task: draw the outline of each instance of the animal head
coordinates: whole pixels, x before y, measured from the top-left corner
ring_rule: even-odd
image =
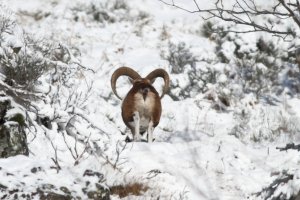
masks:
[[[121,67],[114,72],[111,78],[111,83],[112,89],[115,95],[120,99],[122,99],[118,94],[116,90],[116,85],[117,79],[121,76],[128,76],[133,86],[132,85],[133,90],[142,94],[145,95],[150,91],[148,90],[155,90],[156,93],[156,91],[152,85],[154,83],[155,79],[159,77],[164,79],[164,85],[162,95],[159,97],[161,98],[165,95],[168,90],[169,86],[169,76],[167,72],[163,69],[157,69],[148,74],[145,78],[142,78],[136,71],[131,68],[127,67]]]

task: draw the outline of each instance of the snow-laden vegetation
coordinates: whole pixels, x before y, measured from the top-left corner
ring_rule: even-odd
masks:
[[[281,21],[272,17],[266,18],[258,16],[256,20],[263,20],[283,30],[292,30],[293,39],[288,41],[264,32],[238,33],[228,31],[239,26],[214,18],[205,20],[196,13],[192,14],[157,1],[93,0],[82,1],[52,0],[30,0],[25,2],[20,0],[0,1],[0,152],[0,198],[7,199],[205,199],[296,199],[300,190],[299,162],[300,124],[299,94],[300,90],[300,68],[296,61],[296,52],[299,39],[297,27],[291,20]],[[121,102],[113,95],[110,85],[111,73],[121,66],[130,66],[144,76],[156,68],[162,68],[170,73],[170,91],[162,100],[163,111],[160,123],[154,132],[155,141],[151,143],[137,142],[126,143],[125,139],[130,133],[125,127],[121,117]],[[123,97],[130,88],[130,82],[121,77],[117,84],[118,93]],[[158,91],[162,91],[163,80],[157,80],[154,84]],[[190,9],[196,5],[191,1],[180,5]],[[198,0],[200,7],[211,6],[205,0]]]

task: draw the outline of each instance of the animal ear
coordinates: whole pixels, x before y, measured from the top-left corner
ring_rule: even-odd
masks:
[[[134,79],[133,79],[129,77],[128,78],[129,81],[132,85],[134,83]]]

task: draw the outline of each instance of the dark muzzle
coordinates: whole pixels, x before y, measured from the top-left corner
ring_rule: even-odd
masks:
[[[144,88],[142,91],[143,99],[145,100],[146,99],[147,95],[150,90],[149,88]]]

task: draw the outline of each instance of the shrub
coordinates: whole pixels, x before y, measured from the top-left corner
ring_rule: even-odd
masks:
[[[20,46],[17,52],[13,49],[9,47],[4,47],[4,54],[0,56],[0,64],[2,69],[2,73],[6,76],[6,81],[9,85],[22,88],[31,90],[33,86],[39,78],[49,70],[51,65],[48,61],[54,59],[55,51],[53,45],[47,42],[43,39],[37,40],[28,35],[24,35],[24,46]]]
[[[175,44],[170,42],[168,46],[168,50],[167,55],[162,54],[162,57],[166,60],[167,60],[171,68],[171,73],[177,74],[182,73],[187,65],[192,67],[193,68],[194,68],[197,61],[197,58],[191,53],[189,49],[184,42],[179,42],[181,43]]]
[[[31,57],[23,54],[19,54],[10,59],[6,60],[4,59],[0,59],[0,62],[3,69],[3,73],[5,74],[6,78],[6,82],[10,84],[12,86],[16,84],[21,87],[27,89],[33,86],[33,85],[43,73],[47,70],[48,66],[43,60],[35,56]]]
[[[265,187],[259,192],[255,194],[255,198],[259,197],[262,199],[266,199],[289,200],[297,200],[300,198],[299,183],[298,185],[299,179],[299,172],[294,170],[290,171],[284,170],[280,172],[273,173],[273,177],[274,175],[278,176],[271,182],[269,186]]]
[[[77,5],[77,6],[72,9],[73,10],[74,20],[76,21],[79,19],[78,12],[82,12],[87,14],[87,16],[91,17],[91,19],[95,21],[103,24],[108,23],[114,23],[118,21],[121,21],[129,19],[129,14],[128,16],[129,8],[127,4],[124,0],[115,0],[113,1],[91,1],[87,3]]]
[[[111,6],[111,10],[120,10],[118,9],[128,10],[129,8],[125,1],[126,0],[117,0],[110,2],[112,3]]]
[[[216,71],[211,63],[204,61],[199,61],[196,56],[193,55],[185,43],[181,42],[177,45],[173,44],[174,43],[169,43],[167,55],[162,53],[162,57],[168,61],[172,72],[173,73],[170,86],[169,95],[172,99],[176,101],[188,98],[193,97],[201,93],[207,93],[206,96],[208,99],[213,101],[215,105],[214,108],[221,110],[230,105],[231,100],[231,96],[230,88],[228,85],[230,81],[228,79],[225,71]]]
[[[0,18],[0,46],[4,40],[4,36],[9,33],[12,32],[15,26],[15,22],[12,17],[12,14],[9,9],[5,8],[1,3],[0,6],[0,11],[1,9]]]
[[[202,25],[201,30],[201,35],[207,38],[212,39],[212,34],[215,32],[213,28],[213,23],[211,21],[207,21]]]
[[[232,130],[230,134],[235,136],[240,139],[244,141],[248,141],[250,140],[254,142],[269,141],[273,141],[283,135],[289,136],[289,138],[293,138],[300,131],[300,127],[298,124],[299,118],[295,114],[291,114],[284,107],[278,108],[270,106],[256,107],[254,111],[253,107],[253,102],[248,102],[247,105],[240,106],[234,110],[234,116],[236,123]]]
[[[210,39],[215,43],[215,53],[216,57],[212,60],[203,60],[200,62],[185,43],[181,42],[177,44],[169,43],[167,51],[161,55],[169,64],[171,73],[173,73],[171,85],[169,94],[173,100],[179,100],[192,97],[200,93],[206,93],[205,97],[213,101],[215,109],[224,108],[236,102],[246,94],[254,94],[257,100],[268,97],[272,93],[279,95],[284,91],[288,94],[293,95],[300,93],[300,71],[295,59],[296,56],[294,51],[288,51],[284,45],[280,47],[281,41],[268,40],[262,37],[257,38],[253,37],[246,38],[232,32],[227,32],[234,25],[228,25],[220,23],[216,24],[210,21],[206,21],[201,28],[201,34]],[[226,65],[229,69],[224,71],[215,71],[213,63],[217,63],[222,65]],[[218,79],[222,74],[228,78],[224,83],[220,83]],[[167,38],[163,28],[163,39]]]
[[[17,85],[23,88],[30,88],[37,79],[47,70],[48,66],[46,63],[44,58],[48,56],[51,48],[40,41],[35,40],[27,34],[23,33],[24,37],[20,39],[18,35],[22,34],[17,28],[14,20],[13,20],[9,11],[6,11],[1,5],[1,11],[5,11],[0,15],[0,61],[1,72],[6,76],[6,82],[10,85]]]

